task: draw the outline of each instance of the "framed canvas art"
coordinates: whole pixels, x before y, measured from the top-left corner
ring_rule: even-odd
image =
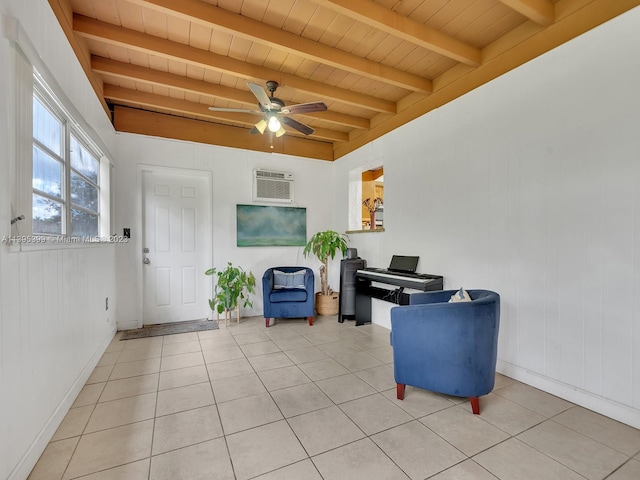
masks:
[[[250,205],[237,204],[237,247],[266,246],[306,246],[306,208],[294,207]]]

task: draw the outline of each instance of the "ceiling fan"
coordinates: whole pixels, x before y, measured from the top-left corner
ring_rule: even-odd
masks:
[[[265,114],[262,120],[255,124],[250,133],[255,134],[259,133],[263,135],[266,129],[267,129],[278,137],[283,136],[286,132],[282,125],[283,123],[288,126],[306,135],[312,134],[315,130],[309,126],[295,120],[286,115],[324,111],[328,108],[323,102],[319,101],[287,106],[281,99],[274,97],[274,93],[279,85],[276,81],[266,81],[266,87],[270,94],[269,96],[259,84],[247,82],[249,88],[257,99],[260,110],[253,110],[232,108],[214,107],[209,107],[210,111],[253,113],[259,114],[263,113]]]

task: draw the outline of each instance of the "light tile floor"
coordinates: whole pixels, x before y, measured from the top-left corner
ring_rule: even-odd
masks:
[[[355,327],[353,322],[338,323],[335,317],[318,317],[310,328],[304,320],[281,320],[267,329],[262,318],[252,317],[219,330],[124,341],[117,334],[31,473],[30,479],[154,480],[201,479],[323,480],[433,479],[524,480],[581,479],[640,480],[640,431],[498,374],[495,391],[481,399],[481,416],[474,416],[467,401],[408,387],[404,401],[396,400],[388,330],[374,325]]]

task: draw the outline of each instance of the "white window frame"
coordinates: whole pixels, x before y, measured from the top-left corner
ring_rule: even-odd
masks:
[[[53,200],[61,204],[62,217],[61,224],[62,222],[60,235],[65,235],[68,230],[68,208],[67,204],[68,194],[68,128],[66,119],[62,113],[55,107],[55,103],[46,92],[46,86],[40,84],[36,75],[34,73],[34,82],[32,100],[36,97],[43,106],[54,117],[59,121],[61,126],[60,153],[53,152],[36,139],[32,124],[32,153],[34,146],[48,154],[60,163],[62,172],[60,199],[41,191],[36,190],[33,186],[33,153],[31,158],[32,166],[31,175],[32,179],[31,188],[31,200],[34,194]],[[33,215],[31,215],[30,225],[32,234],[37,235],[54,235],[34,231],[33,226]],[[31,208],[31,214],[33,214],[33,202]]]
[[[51,90],[38,72],[34,68],[32,101],[36,96],[41,104],[55,117],[62,123],[62,135],[61,155],[56,155],[36,140],[32,130],[31,136],[32,140],[32,151],[34,145],[56,156],[63,168],[62,191],[60,202],[63,210],[62,221],[62,232],[58,234],[52,234],[33,232],[33,218],[31,218],[30,226],[32,235],[44,236],[63,237],[70,239],[79,238],[72,234],[72,209],[77,209],[88,212],[90,211],[74,204],[71,199],[71,176],[72,172],[80,175],[83,180],[87,181],[97,188],[99,203],[97,212],[90,212],[92,214],[97,213],[98,225],[98,230],[92,239],[83,238],[83,242],[92,241],[100,241],[101,238],[109,236],[109,229],[104,230],[104,222],[102,222],[102,212],[105,207],[108,212],[109,204],[102,201],[103,191],[108,191],[108,181],[106,187],[102,189],[104,168],[102,164],[108,161],[100,149],[82,129]],[[71,135],[98,161],[98,179],[96,183],[87,178],[71,165]],[[36,194],[46,196],[36,190],[31,186],[31,195]],[[32,171],[30,177],[34,177]]]
[[[10,170],[8,174],[15,179],[11,196],[11,236],[7,238],[33,239],[32,220],[33,176],[33,97],[36,92],[35,88],[36,80],[44,90],[47,106],[55,111],[57,116],[62,114],[77,140],[99,160],[99,236],[93,243],[101,243],[114,241],[110,233],[113,229],[112,223],[113,199],[112,191],[113,165],[109,159],[110,154],[100,138],[75,107],[59,86],[17,19],[1,15],[5,30],[5,37],[11,42],[13,61],[11,67],[14,74],[10,76],[9,91],[6,96],[9,100],[8,111],[15,111],[15,121],[10,123],[11,134],[8,150],[16,162],[10,162]],[[8,242],[11,251],[70,246],[85,242],[74,242],[69,228],[63,236],[50,236],[63,240],[55,242]],[[69,142],[67,137],[65,144],[67,155]],[[70,200],[68,191],[65,199]],[[70,185],[67,177],[65,184]],[[41,91],[37,95],[42,98]]]
[[[62,205],[63,212],[62,219],[62,231],[59,235],[36,232],[32,233],[35,235],[49,235],[76,238],[72,233],[72,208],[92,214],[97,214],[98,224],[98,232],[93,236],[97,238],[108,236],[108,229],[105,233],[101,220],[101,212],[105,206],[101,203],[102,193],[102,173],[103,169],[100,164],[107,160],[100,150],[86,133],[81,129],[52,92],[38,73],[34,70],[34,77],[33,98],[37,97],[40,103],[55,117],[60,121],[62,127],[61,138],[61,155],[57,155],[39,142],[32,133],[32,146],[36,146],[55,157],[63,167],[61,199],[50,197],[53,201],[59,201]],[[81,178],[97,188],[99,202],[96,213],[80,206],[73,204],[71,194],[71,173],[79,174]],[[97,183],[93,181],[74,168],[71,163],[71,136],[98,161]],[[48,198],[45,193],[35,190],[32,186],[32,193]],[[33,218],[30,224],[33,230]]]
[[[348,194],[349,200],[348,207],[348,229],[347,233],[355,233],[366,232],[370,233],[381,232],[385,230],[384,226],[373,230],[363,227],[362,205],[363,191],[363,183],[362,178],[363,172],[380,168],[384,168],[383,162],[379,161],[377,162],[369,162],[365,165],[360,166],[349,171],[349,189]]]

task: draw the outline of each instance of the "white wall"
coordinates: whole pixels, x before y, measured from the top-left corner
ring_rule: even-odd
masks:
[[[338,161],[335,170],[338,228],[347,228],[344,208],[348,195],[347,173],[375,157],[382,157],[385,171],[385,233],[352,235],[353,243],[372,266],[386,266],[392,253],[420,255],[420,272],[445,275],[445,288],[489,288],[501,293],[502,311],[499,351],[500,371],[640,428],[640,158],[640,96],[637,89],[640,84],[640,7],[511,72],[449,104],[414,121]]]
[[[115,246],[72,247],[24,252],[13,252],[4,244],[0,244],[0,478],[22,479],[26,477],[99,359],[115,331],[115,310],[105,310],[105,297],[109,297],[111,307],[117,306],[115,287]],[[98,131],[109,149],[115,136],[107,117],[77,62],[46,1],[0,0],[0,13],[18,19],[25,33],[68,97],[73,98],[75,107],[94,130]],[[0,176],[0,238],[11,235],[10,219],[21,212],[12,213],[12,200],[15,194],[15,173],[16,165],[13,62],[13,48],[5,36],[4,25],[0,25]]]
[[[116,202],[116,231],[121,234],[123,228],[131,228],[131,243],[117,250],[118,294],[118,329],[135,328],[142,323],[142,233],[141,168],[173,168],[207,172],[213,176],[212,207],[213,240],[211,245],[213,265],[201,265],[202,273],[211,266],[224,267],[228,261],[254,273],[259,283],[266,269],[273,266],[302,265],[311,266],[316,274],[316,281],[319,290],[318,269],[321,263],[314,257],[305,258],[302,253],[304,247],[236,247],[236,204],[252,204],[252,177],[254,168],[291,172],[295,179],[295,201],[291,206],[307,208],[307,237],[318,231],[331,228],[333,223],[332,211],[333,187],[331,179],[332,163],[310,159],[242,150],[129,134],[117,134],[117,157],[121,159],[116,178],[117,189]],[[242,309],[241,316],[261,315],[262,311],[262,288],[258,287],[253,298],[253,308]],[[334,285],[338,283],[339,269],[333,267]]]

